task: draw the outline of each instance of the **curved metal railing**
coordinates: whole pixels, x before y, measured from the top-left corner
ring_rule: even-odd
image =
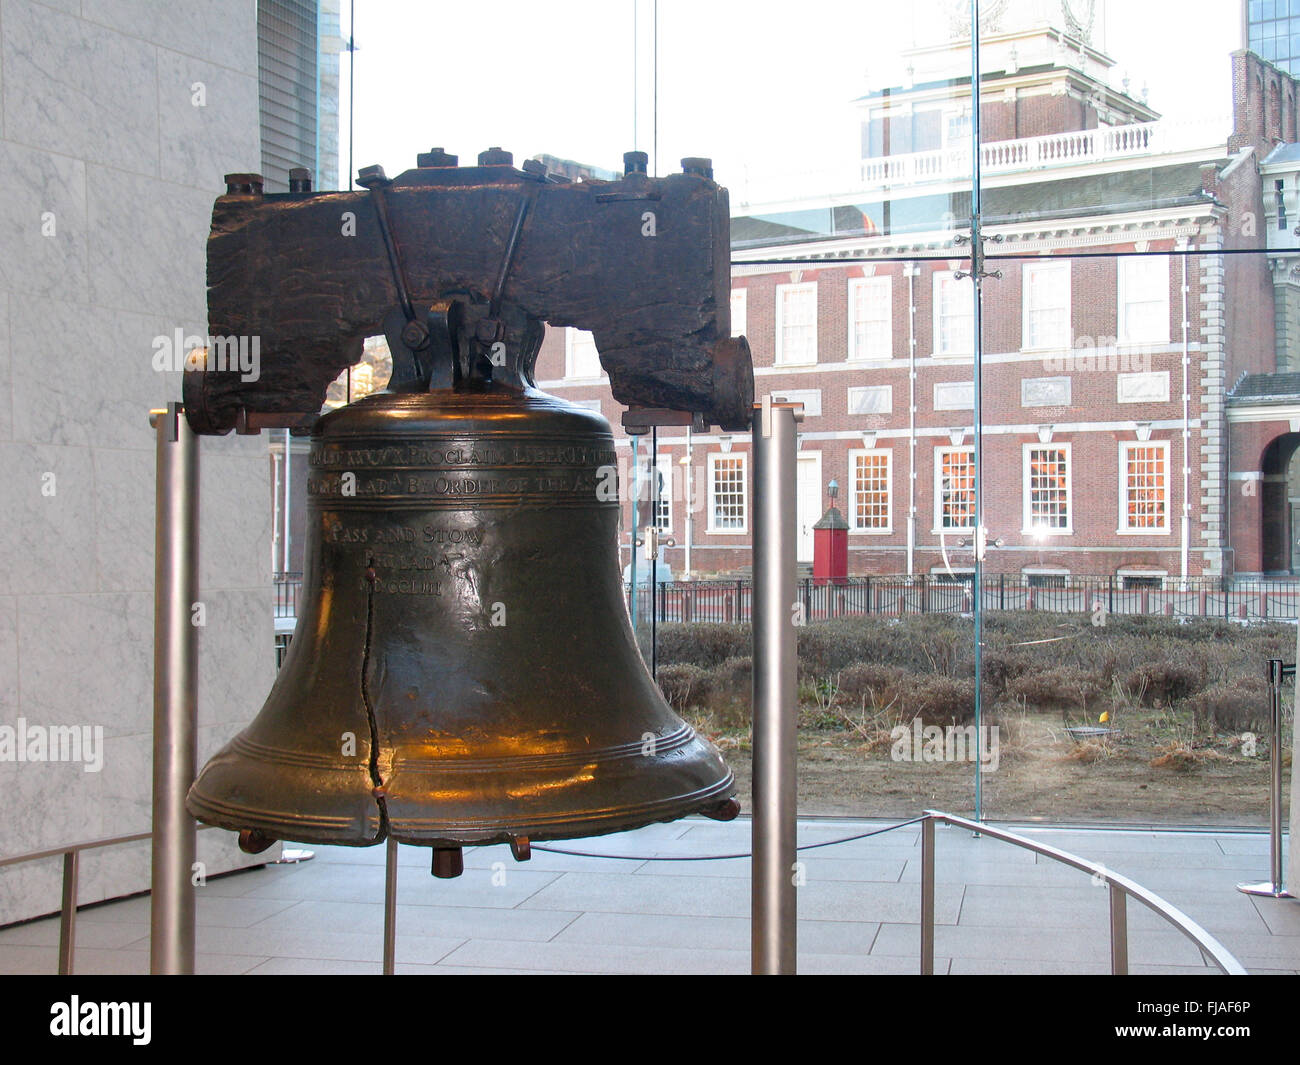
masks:
[[[1129,970],[1127,920],[1127,898],[1131,896],[1149,908],[1185,935],[1226,975],[1248,975],[1246,970],[1221,943],[1186,914],[1140,884],[1101,865],[1047,844],[1039,843],[1012,832],[938,811],[926,811],[922,824],[921,917],[921,973],[932,976],[934,968],[935,906],[934,902],[935,844],[934,824],[941,822],[1009,843],[1082,871],[1107,884],[1109,888],[1111,967],[1112,975],[1127,975]]]
[[[935,935],[935,825],[938,821],[1006,842],[1074,868],[1106,883],[1109,889],[1111,962],[1112,975],[1126,975],[1129,970],[1127,923],[1127,897],[1132,896],[1181,931],[1226,975],[1247,975],[1247,971],[1221,943],[1186,914],[1140,884],[1097,863],[1006,830],[939,811],[926,811],[921,821],[921,974],[933,976]],[[151,839],[151,831],[67,844],[44,850],[0,858],[0,867],[62,856],[63,874],[58,971],[61,976],[72,974],[75,945],[79,859],[82,851]],[[389,847],[386,881],[385,969],[392,971],[392,941],[391,912],[395,905],[395,848]],[[725,855],[716,857],[737,858],[748,855]]]

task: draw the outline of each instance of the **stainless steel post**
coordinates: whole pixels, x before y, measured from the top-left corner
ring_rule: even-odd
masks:
[[[396,902],[397,898],[398,854],[398,843],[390,836],[386,843],[386,865],[384,915],[383,969],[383,975],[393,975],[395,970]]]
[[[71,850],[63,854],[63,875],[58,970],[59,975],[72,975],[75,949],[75,930],[77,913],[78,877],[79,851]]]
[[[1126,894],[1123,888],[1112,882],[1109,886],[1110,911],[1111,971],[1113,975],[1129,975],[1126,904]]]
[[[1281,685],[1285,668],[1282,659],[1270,659],[1269,664],[1269,677],[1271,744],[1270,761],[1270,881],[1262,883],[1238,883],[1238,891],[1251,895],[1278,898],[1294,897],[1284,887],[1282,833],[1282,754]]]
[[[934,975],[935,908],[934,901],[935,871],[935,823],[933,818],[928,817],[922,821],[921,896],[920,930],[921,934],[921,975]]]
[[[756,410],[752,436],[754,456],[753,485],[754,524],[753,557],[753,675],[754,681],[751,960],[753,974],[794,974],[796,967],[796,663],[795,626],[802,623],[802,604],[796,601],[796,422],[802,419],[802,404],[772,403],[769,395]]]
[[[156,493],[153,801],[151,936],[151,972],[158,974],[193,974],[195,895],[191,878],[196,854],[196,828],[183,803],[196,774],[197,630],[191,620],[197,596],[198,527],[197,518],[199,481],[197,440],[184,419],[182,406],[173,402],[164,410],[151,413],[151,424],[156,430]]]

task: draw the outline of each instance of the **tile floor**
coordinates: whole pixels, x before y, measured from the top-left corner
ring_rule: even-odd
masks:
[[[750,824],[688,820],[620,835],[554,846],[625,856],[591,858],[535,851],[530,862],[516,864],[505,847],[468,849],[463,878],[434,881],[423,849],[404,847],[399,852],[397,969],[399,973],[746,973],[749,968],[749,861],[679,859],[748,851]],[[1108,971],[1107,892],[1083,874],[995,840],[943,826],[937,829],[936,971],[942,973],[1104,973]],[[198,891],[197,970],[206,973],[380,973],[382,952],[384,849],[315,848],[315,860],[299,865],[270,866],[212,880]],[[1235,883],[1268,877],[1267,838],[1261,834],[1033,828],[1019,830],[1132,877],[1197,920],[1253,973],[1300,973],[1300,901],[1252,898],[1235,891]],[[802,854],[807,882],[799,889],[799,971],[809,973],[916,973],[919,948],[919,825]],[[78,915],[76,973],[147,973],[149,898],[139,897],[87,908]],[[1131,971],[1188,974],[1215,972],[1189,940],[1132,900],[1128,906]],[[51,973],[56,970],[57,918],[0,930],[0,973]],[[835,839],[877,827],[866,822],[803,821],[800,844]]]

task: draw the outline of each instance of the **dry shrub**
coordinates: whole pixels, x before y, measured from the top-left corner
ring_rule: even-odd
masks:
[[[720,726],[724,728],[744,728],[752,723],[752,660],[748,657],[733,657],[726,660],[709,672],[710,707]]]
[[[914,685],[914,675],[899,666],[855,661],[839,673],[837,681],[841,698],[845,704],[867,710],[883,711],[902,701]]]
[[[1011,682],[1033,669],[1035,665],[1033,657],[1023,651],[1014,649],[985,648],[982,658],[982,667],[986,693],[999,694],[1007,691]]]
[[[1086,713],[1090,702],[1094,701],[1107,687],[1102,677],[1093,672],[1072,666],[1058,666],[1024,674],[1012,680],[1008,685],[1008,693],[1021,699],[1027,704],[1043,708],[1075,709]]]
[[[1183,741],[1173,741],[1156,750],[1155,755],[1148,764],[1153,768],[1165,768],[1180,772],[1189,772],[1198,766],[1209,762],[1222,761],[1226,758],[1222,753],[1213,750],[1194,747],[1190,744]]]
[[[664,623],[657,626],[658,663],[686,663],[710,670],[731,658],[748,655],[752,646],[749,624],[696,622],[692,623]],[[649,626],[638,626],[639,637]]]
[[[1204,666],[1183,657],[1186,653],[1181,648],[1176,657],[1167,652],[1163,654],[1153,648],[1156,652],[1151,659],[1141,663],[1129,673],[1123,682],[1130,691],[1143,693],[1143,700],[1152,705],[1169,705],[1178,700],[1186,698],[1201,690],[1206,680]]]
[[[657,683],[665,699],[678,714],[684,716],[694,706],[707,704],[709,692],[709,673],[700,667],[686,663],[679,663],[660,666],[658,670]]]
[[[1062,761],[1091,764],[1111,758],[1115,753],[1110,744],[1100,741],[1089,740],[1077,743],[1062,757]]]
[[[1265,732],[1270,726],[1270,715],[1268,685],[1264,676],[1247,675],[1212,684],[1192,698],[1191,703],[1195,721],[1201,726],[1227,732]]]
[[[957,678],[936,674],[919,676],[903,702],[901,719],[908,720],[919,717],[924,725],[964,724],[973,720],[974,711],[975,687],[973,679]]]

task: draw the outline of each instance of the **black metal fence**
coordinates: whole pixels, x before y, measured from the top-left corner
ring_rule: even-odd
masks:
[[[1300,618],[1300,580],[1243,580],[1217,577],[1177,578],[1092,577],[1042,578],[998,574],[985,576],[980,592],[983,610],[1034,610],[1063,613],[1149,615],[1256,620]],[[805,620],[812,621],[844,616],[971,612],[974,602],[974,579],[939,578],[932,575],[855,576],[833,583],[806,577],[798,581],[797,592]],[[750,578],[730,580],[656,582],[653,589],[648,582],[639,583],[634,605],[630,586],[624,586],[630,611],[634,608],[639,619],[654,616],[660,621],[728,622],[750,620],[754,593]],[[302,574],[286,573],[274,576],[275,617],[296,618]]]
[[[1300,618],[1300,580],[1236,580],[1229,578],[1178,578],[1073,577],[1046,581],[1014,575],[995,574],[984,577],[979,590],[984,611],[1029,610],[1102,616],[1112,614],[1261,620]],[[930,575],[855,576],[834,583],[805,577],[797,582],[797,595],[807,622],[852,615],[897,615],[922,613],[968,613],[974,609],[974,579],[937,578]],[[659,621],[749,621],[752,604],[752,583],[747,580],[658,582],[652,590],[647,582],[637,588],[635,608],[639,618],[649,618],[651,609]],[[624,588],[633,609],[631,586]]]
[[[295,618],[297,614],[298,599],[301,591],[303,576],[301,572],[286,572],[274,574],[273,581],[275,609],[274,618]]]

